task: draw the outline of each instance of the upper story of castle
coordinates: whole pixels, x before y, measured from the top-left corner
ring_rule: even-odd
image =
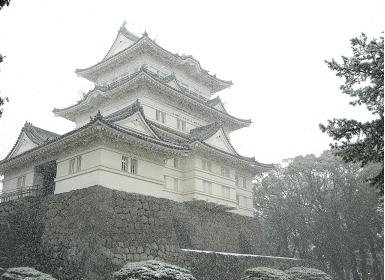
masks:
[[[220,79],[203,69],[198,61],[191,56],[174,54],[163,48],[150,38],[146,32],[140,37],[128,31],[123,24],[119,30],[115,40],[107,53],[100,62],[87,68],[75,70],[78,75],[94,83],[95,87],[89,92],[77,103],[66,108],[54,109],[55,115],[63,117],[76,123],[77,128],[89,122],[89,117],[100,111],[103,116],[107,116],[139,100],[145,109],[146,117],[170,128],[179,130],[183,133],[188,133],[192,129],[216,122],[222,125],[226,133],[251,125],[251,120],[237,118],[228,113],[219,97],[212,98],[213,94],[231,86],[233,82]]]

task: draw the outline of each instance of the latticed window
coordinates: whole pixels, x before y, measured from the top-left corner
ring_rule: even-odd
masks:
[[[179,179],[177,178],[173,178],[173,187],[175,191],[178,191],[179,189]]]
[[[130,170],[131,174],[137,174],[138,172],[138,160],[136,159],[131,159],[131,166]]]
[[[210,171],[212,170],[211,165],[211,161],[210,161],[206,159],[202,159],[202,169],[205,170]]]
[[[73,174],[81,171],[82,156],[78,156],[69,160],[69,174]]]
[[[247,182],[246,178],[243,178],[243,188],[245,188],[246,190],[247,186]]]
[[[179,159],[178,158],[174,158],[173,163],[173,167],[175,168],[179,168]]]
[[[128,157],[124,156],[122,156],[121,165],[121,170],[125,172],[129,171],[128,170]]]
[[[230,169],[227,167],[223,167],[222,165],[221,170],[221,175],[225,177],[230,177]]]
[[[75,158],[73,158],[69,160],[69,174],[74,174],[75,172]]]
[[[206,180],[202,180],[203,188],[203,192],[210,194],[212,194],[212,183]]]
[[[82,158],[81,156],[77,156],[76,159],[76,172],[80,172],[81,170],[81,166]]]
[[[25,184],[26,176],[24,175],[17,178],[17,188],[20,189],[24,188],[25,186]]]
[[[166,116],[165,112],[159,111],[161,110],[156,110],[156,119],[158,122],[165,123]]]
[[[235,185],[238,186],[239,186],[239,177],[236,173],[235,178]]]
[[[179,119],[177,119],[177,129],[182,131],[186,131],[186,121]]]
[[[229,200],[230,196],[230,188],[226,186],[222,186],[222,195],[224,198],[228,198]]]

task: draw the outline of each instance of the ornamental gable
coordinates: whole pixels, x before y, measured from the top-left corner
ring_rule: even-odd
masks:
[[[228,112],[226,110],[221,102],[220,102],[212,107],[215,107],[213,108],[219,109],[217,110],[224,112]]]
[[[115,122],[115,124],[120,126],[146,135],[151,137],[158,138],[158,137],[149,126],[144,119],[141,113],[139,112],[138,112],[122,120]]]
[[[136,36],[136,35],[130,32],[124,27],[125,23],[126,22],[124,22],[120,29],[116,38],[110,49],[103,59],[104,60],[105,60],[125,49],[130,46],[134,43],[140,38]]]
[[[10,158],[11,158],[23,153],[38,146],[38,145],[33,142],[26,134],[24,131],[23,131],[21,136],[19,138],[13,150],[9,156],[7,157]]]
[[[232,146],[229,142],[223,130],[224,129],[219,129],[216,133],[204,141],[203,142],[209,145],[229,153],[232,154],[236,155],[236,153]]]

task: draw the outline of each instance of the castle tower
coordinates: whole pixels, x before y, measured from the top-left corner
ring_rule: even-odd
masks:
[[[55,194],[96,185],[129,192],[135,192],[190,203],[205,203],[210,206],[249,216],[253,216],[252,197],[252,180],[256,173],[269,169],[271,165],[259,163],[255,159],[239,155],[230,142],[229,135],[232,131],[251,125],[251,121],[237,118],[228,113],[219,97],[212,98],[213,94],[231,86],[232,82],[219,79],[202,68],[199,62],[191,56],[174,54],[164,49],[152,40],[146,32],[140,38],[130,32],[123,25],[119,30],[117,36],[110,49],[100,62],[87,68],[75,70],[78,75],[94,83],[95,87],[73,106],[53,110],[54,114],[76,123],[76,129],[63,135],[54,134],[27,123],[9,154],[0,164],[0,171],[4,176],[4,191],[9,192],[34,186],[39,189],[54,189]],[[47,169],[52,178],[45,178]]]

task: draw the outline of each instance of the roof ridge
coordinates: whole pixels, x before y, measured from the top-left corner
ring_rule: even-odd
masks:
[[[117,56],[121,54],[125,51],[131,48],[140,42],[146,40],[150,42],[160,49],[168,54],[173,56],[183,62],[190,60],[194,61],[197,65],[200,71],[212,79],[214,79],[222,83],[227,84],[227,88],[228,87],[234,84],[232,82],[230,79],[229,81],[221,79],[216,76],[216,74],[211,74],[201,66],[200,62],[191,55],[187,56],[180,55],[176,53],[173,53],[167,50],[155,42],[155,40],[151,39],[146,31],[143,33],[141,37],[139,37],[134,34],[133,34],[127,30],[123,25],[119,30],[118,35],[120,31],[121,33],[121,29],[126,31],[135,36],[138,37],[133,44],[130,45],[118,52],[107,58],[106,57],[107,55],[99,62],[89,67],[81,69],[76,69],[75,72],[79,75],[80,72],[83,72],[88,70]],[[108,54],[111,49],[110,47],[110,50],[106,53]]]

